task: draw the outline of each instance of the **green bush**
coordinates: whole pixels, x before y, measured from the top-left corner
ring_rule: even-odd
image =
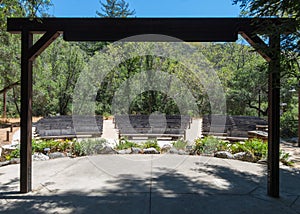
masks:
[[[152,148],[150,147],[157,149],[155,150],[160,151],[161,149],[159,145],[158,144],[157,140],[156,139],[154,140],[149,140],[145,142],[142,146],[142,148],[146,149],[148,148]]]
[[[290,161],[290,154],[285,152],[281,150],[280,151],[280,160],[284,165],[289,166],[293,166],[294,164],[294,162]]]
[[[172,143],[174,148],[176,148],[178,150],[185,150],[185,149],[187,145],[187,141],[183,140],[184,139],[180,139]]]
[[[45,148],[49,148],[50,150],[50,152],[69,152],[71,149],[73,141],[67,140],[37,140],[33,139],[32,144],[32,152],[39,152],[43,153]]]
[[[227,143],[223,141],[218,139],[211,136],[208,136],[204,138],[199,138],[195,140],[194,153],[199,154],[211,155],[217,151],[226,150],[227,148]]]
[[[100,150],[102,150],[105,145],[108,142],[104,139],[86,139],[88,140],[84,140],[79,143],[80,145],[81,146],[77,145],[76,144],[78,151],[76,152],[80,154],[80,156],[85,155],[91,155],[98,154]]]
[[[267,157],[268,145],[267,143],[260,139],[249,139],[244,142],[240,142],[232,144],[228,147],[230,152],[233,154],[241,152],[246,152],[254,156],[255,157],[255,161],[257,161],[259,160]]]
[[[127,138],[122,138],[119,140],[119,144],[115,147],[115,149],[120,150],[122,150],[134,147],[142,147],[138,144],[127,140]]]
[[[72,154],[76,156],[84,156],[85,154],[82,146],[81,143],[77,142],[74,142],[72,145],[71,150]]]

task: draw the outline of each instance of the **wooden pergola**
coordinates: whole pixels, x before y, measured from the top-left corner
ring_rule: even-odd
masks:
[[[187,42],[235,42],[238,38],[238,33],[249,42],[269,63],[269,81],[268,100],[269,104],[268,125],[268,181],[267,183],[268,195],[274,197],[279,197],[279,173],[280,121],[280,35],[285,33],[294,31],[294,29],[283,30],[276,32],[267,32],[270,25],[278,26],[279,29],[292,21],[291,19],[263,18],[125,18],[43,18],[39,19],[19,18],[11,18],[7,20],[8,32],[21,34],[21,158],[20,181],[20,192],[26,193],[32,190],[32,76],[32,64],[36,57],[44,50],[62,33],[65,41],[116,41],[131,36],[145,34],[160,34],[169,36],[171,37],[162,37],[166,43],[167,38],[175,37]],[[41,38],[33,44],[33,34],[44,34]],[[258,35],[267,35],[269,39],[269,44],[266,44]],[[147,41],[151,41],[151,37],[146,37]],[[159,37],[153,37],[155,41]]]

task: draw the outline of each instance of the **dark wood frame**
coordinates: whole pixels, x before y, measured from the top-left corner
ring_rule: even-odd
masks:
[[[114,41],[131,36],[143,34],[161,34],[175,37],[187,42],[214,42],[218,41],[229,42],[235,42],[240,34],[269,62],[269,109],[268,122],[269,126],[268,145],[268,181],[267,183],[268,195],[274,197],[279,197],[279,155],[280,141],[279,136],[280,130],[279,126],[280,110],[280,35],[284,33],[294,31],[294,29],[289,29],[272,33],[268,31],[270,25],[278,26],[285,26],[286,22],[291,22],[291,19],[253,18],[129,18],[125,19],[119,18],[44,18],[40,19],[18,18],[9,18],[8,21],[8,32],[21,34],[21,113],[21,158],[20,181],[20,192],[26,193],[32,190],[32,157],[32,133],[32,64],[35,58],[44,50],[62,33],[63,37],[66,41]],[[33,34],[44,34],[34,45],[33,43]],[[269,37],[269,44],[266,44],[258,35],[260,34],[265,35]],[[147,37],[148,41],[154,40],[157,41],[163,38],[165,42],[166,37]]]

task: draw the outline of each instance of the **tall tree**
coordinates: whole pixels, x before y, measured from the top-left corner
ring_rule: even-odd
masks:
[[[16,105],[18,105],[19,93],[18,94],[19,89],[11,87],[16,86],[15,83],[20,81],[20,35],[12,35],[6,31],[6,23],[8,17],[32,17],[47,16],[47,10],[51,5],[50,0],[2,0],[0,3],[0,90],[9,88],[14,90],[7,91],[7,95],[8,101],[12,101],[12,105],[8,103],[7,107],[16,111],[20,108]],[[3,101],[7,100],[3,98]],[[11,114],[10,112],[7,113]]]
[[[96,11],[96,14],[100,17],[105,18],[124,18],[135,15],[135,10],[130,10],[128,2],[127,4],[125,0],[106,0],[106,2],[99,1],[100,5],[101,6],[100,11]],[[82,42],[78,43],[79,47],[86,52],[89,56],[93,56],[96,52],[102,49],[108,45],[108,42]]]
[[[106,0],[106,2],[105,3],[101,1],[100,0],[101,7],[101,11],[96,11],[96,14],[100,17],[107,17],[116,18],[116,17],[120,18],[124,18],[135,15],[135,10],[131,10],[129,7],[129,3],[128,3],[124,0]]]

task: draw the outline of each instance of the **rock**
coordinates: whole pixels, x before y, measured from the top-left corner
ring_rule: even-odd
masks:
[[[10,163],[10,161],[2,161],[4,162],[0,162],[0,167],[3,166],[9,165]]]
[[[234,157],[230,152],[226,151],[219,151],[215,153],[214,156],[214,157],[226,159],[233,159]]]
[[[267,163],[268,163],[266,159],[262,159],[260,160],[256,163],[267,165]]]
[[[143,153],[146,154],[159,154],[159,153],[155,148],[151,147],[149,148],[143,149]]]
[[[120,150],[119,149],[118,154],[131,154],[132,151],[131,148],[127,148],[129,149]]]
[[[33,160],[36,161],[40,161],[49,160],[49,157],[48,156],[41,153],[34,153],[32,156]]]
[[[170,154],[178,154],[180,152],[175,148],[171,148],[169,151]]]
[[[98,151],[98,154],[118,154],[118,151],[114,150],[113,148],[109,146],[105,146],[105,147]]]
[[[245,152],[241,152],[237,153],[233,155],[234,159],[243,161],[254,162],[255,160],[254,156],[252,154]]]
[[[180,155],[189,155],[189,152],[187,152],[183,150],[179,150],[178,153]]]
[[[10,160],[10,164],[19,164],[20,162],[20,158],[13,158]]]
[[[54,159],[59,158],[66,157],[64,153],[58,152],[53,152],[55,153],[51,153],[48,155],[50,159]]]
[[[132,147],[131,150],[131,154],[142,154],[143,153],[142,149],[134,147]]]
[[[172,147],[171,145],[167,144],[163,145],[163,147],[161,148],[161,152],[162,154],[167,153],[169,152]]]
[[[50,148],[44,148],[44,153],[47,154],[50,152]]]

